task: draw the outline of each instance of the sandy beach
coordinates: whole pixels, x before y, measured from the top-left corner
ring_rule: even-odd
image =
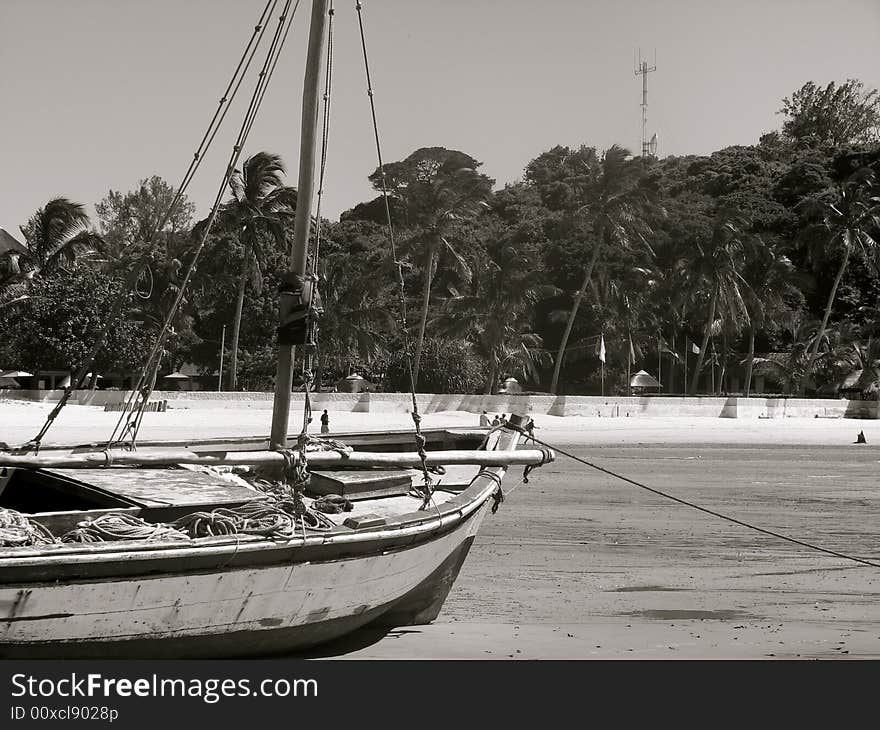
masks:
[[[313,656],[351,658],[578,659],[607,658],[880,658],[880,570],[816,552],[720,520],[669,501],[562,457],[535,472],[526,486],[513,471],[504,483],[508,497],[496,515],[489,515],[439,619],[430,626],[400,628],[384,634],[368,630],[314,652]],[[718,512],[848,554],[880,561],[877,533],[880,421],[835,419],[600,418],[537,416],[536,435],[599,465]],[[147,413],[142,439],[266,434],[268,410],[220,408]],[[61,414],[47,441],[92,441],[108,436],[119,414],[85,406],[70,406]],[[33,436],[51,408],[46,404],[0,401],[0,441],[19,443]],[[331,413],[333,430],[407,428],[412,424],[407,414]],[[475,413],[426,413],[424,426],[477,426]],[[864,431],[867,445],[854,445],[858,431]],[[301,416],[293,416],[290,427],[297,431]]]

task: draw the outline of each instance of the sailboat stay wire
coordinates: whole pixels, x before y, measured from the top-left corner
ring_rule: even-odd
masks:
[[[146,241],[142,242],[145,247],[149,247],[156,235],[163,227],[181,200],[219,130],[256,53],[265,31],[265,18],[273,12],[278,0],[268,0],[243,51],[233,74],[219,101],[218,106],[169,205],[165,213],[152,229]],[[88,371],[94,367],[95,360],[106,338],[112,322],[124,303],[129,290],[136,288],[144,268],[148,266],[150,252],[142,252],[132,267],[129,277],[117,295],[103,328],[59,401],[50,413],[37,435],[21,448],[26,452],[32,447],[37,454],[43,438],[67,403],[73,392],[81,387]],[[131,398],[127,404],[130,408]]]
[[[177,294],[136,385],[129,399],[140,398],[138,409],[124,410],[107,443],[108,448],[119,440],[130,436],[130,448],[134,448],[139,428],[154,384],[145,385],[147,375],[158,365],[161,349],[197,263],[218,214],[223,195],[232,176],[262,102],[265,91],[271,79],[277,57],[280,53],[287,35],[284,31],[286,20],[289,27],[300,4],[298,0],[292,12],[288,12],[293,0],[286,0],[246,112],[210,213]],[[124,420],[125,426],[120,431]]]

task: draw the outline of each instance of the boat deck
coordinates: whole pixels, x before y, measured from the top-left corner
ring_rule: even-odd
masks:
[[[125,469],[52,469],[47,472],[72,482],[85,483],[91,488],[123,499],[131,505],[153,511],[163,512],[170,508],[186,512],[236,506],[265,496],[243,479],[233,473],[207,467],[185,466],[183,467],[129,470]],[[353,498],[352,511],[325,515],[339,526],[348,518],[362,518],[368,515],[380,517],[394,517],[412,512],[420,506],[419,498],[408,495],[385,495],[365,499]],[[432,504],[440,505],[452,498],[466,487],[477,474],[479,466],[448,466],[444,475],[432,475],[435,491]],[[423,480],[421,472],[415,469],[396,469],[385,472],[376,469],[376,474],[406,475],[410,479],[408,488],[421,486]],[[307,496],[304,500],[310,508],[315,500]]]

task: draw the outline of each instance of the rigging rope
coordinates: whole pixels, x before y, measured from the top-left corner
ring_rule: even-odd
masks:
[[[414,371],[412,344],[409,337],[407,319],[405,283],[403,273],[403,262],[398,259],[384,166],[381,149],[381,144],[374,99],[362,13],[362,3],[357,0],[356,6],[367,85],[380,178],[392,259],[396,268],[399,293],[400,319],[404,353],[406,358],[412,405],[411,415],[414,424],[416,449],[420,457],[424,482],[422,490],[424,498],[422,509],[426,508],[432,497],[433,485],[426,462],[426,439],[420,428],[421,418],[418,409]]]
[[[135,288],[143,269],[152,257],[151,247],[154,238],[164,226],[181,200],[213,141],[238,91],[265,32],[265,19],[273,12],[278,0],[268,0],[230,80],[218,103],[218,108],[215,112],[186,172],[164,215],[151,232],[147,240],[138,245],[133,243],[135,262],[125,283],[112,305],[105,324],[69,385],[35,437],[25,444],[20,451],[27,453],[32,448],[38,454],[43,439],[75,390],[81,388],[88,372],[93,369],[96,357],[102,348],[113,322],[120,312],[130,290]],[[126,410],[130,410],[131,398]]]
[[[751,530],[829,555],[856,562],[867,566],[880,568],[880,563],[875,562],[829,549],[770,530],[755,525],[701,506],[689,501],[646,485],[581,458],[558,447],[547,443],[535,437],[531,431],[507,423],[507,427],[519,431],[538,444],[562,454],[577,462],[610,476],[616,478],[661,497]]]
[[[55,537],[41,524],[12,509],[0,508],[0,547],[13,547],[30,546],[55,543]]]
[[[107,448],[129,438],[129,448],[134,449],[138,432],[155,382],[145,385],[148,371],[159,366],[153,362],[161,357],[161,349],[197,264],[220,209],[223,195],[232,176],[259,109],[294,16],[301,0],[298,1],[290,13],[291,0],[286,0],[268,51],[235,143],[223,178],[207,221],[177,294],[145,365],[129,399],[137,398],[137,408],[123,410],[119,420],[107,443]]]

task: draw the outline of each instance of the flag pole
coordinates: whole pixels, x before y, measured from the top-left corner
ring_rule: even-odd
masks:
[[[672,336],[672,357],[670,377],[669,392],[671,394],[675,392],[675,371],[677,356],[675,338],[675,330],[673,327]]]
[[[657,380],[660,385],[660,390],[662,390],[662,359],[661,338],[658,332],[658,376]]]
[[[687,336],[685,336],[685,349],[684,372],[684,394],[687,395],[688,381],[688,365],[689,343]]]
[[[631,336],[631,332],[628,331],[628,340],[627,363],[627,396],[631,397],[632,394],[631,389],[631,368],[633,357],[633,349]]]
[[[225,339],[226,325],[224,324],[222,329],[222,333],[220,353],[220,358],[218,376],[218,384],[217,389],[219,393],[222,389],[223,365],[224,352],[225,346]]]

